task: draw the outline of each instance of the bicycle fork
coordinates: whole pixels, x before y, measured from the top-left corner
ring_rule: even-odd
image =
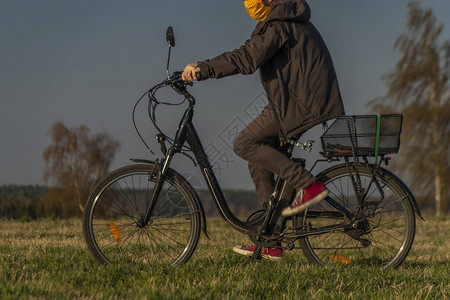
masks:
[[[151,195],[148,207],[146,209],[145,215],[141,216],[138,222],[138,227],[145,227],[149,223],[151,215],[156,205],[159,196],[163,187],[165,181],[165,177],[170,164],[173,157],[175,153],[180,152],[183,145],[185,141],[185,135],[187,128],[187,124],[191,121],[193,113],[193,108],[191,105],[185,113],[179,125],[176,133],[174,145],[167,151],[164,142],[164,138],[158,135],[157,135],[156,139],[160,144],[161,150],[165,156],[164,160],[158,163],[157,177],[155,181],[155,186]]]
[[[140,218],[138,221],[137,226],[141,228],[145,227],[149,223],[151,215],[155,207],[158,198],[164,184],[166,174],[174,153],[173,147],[171,147],[168,152],[166,157],[164,161],[158,161],[156,165],[157,167],[157,177],[155,181],[155,186],[150,197],[149,205],[146,209],[145,214],[140,216]],[[153,172],[152,174],[148,176],[153,176]]]

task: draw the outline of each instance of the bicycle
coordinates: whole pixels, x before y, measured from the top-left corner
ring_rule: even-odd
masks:
[[[84,236],[89,250],[100,263],[107,265],[115,262],[164,263],[175,265],[187,262],[193,254],[198,243],[201,231],[208,237],[205,215],[201,201],[196,191],[187,180],[170,166],[173,156],[178,153],[185,154],[198,164],[221,217],[236,230],[247,235],[257,246],[251,258],[259,259],[261,247],[270,247],[280,243],[287,249],[292,250],[298,244],[309,262],[321,265],[341,263],[346,264],[367,264],[379,266],[383,269],[397,267],[402,263],[412,246],[415,232],[415,213],[422,218],[414,197],[408,188],[396,175],[381,167],[382,163],[388,164],[390,158],[385,155],[398,152],[402,115],[346,116],[337,119],[322,136],[323,158],[315,163],[345,161],[327,169],[316,176],[329,189],[329,195],[321,202],[294,216],[283,217],[280,210],[290,203],[295,195],[295,190],[281,178],[277,178],[274,191],[266,207],[250,215],[246,221],[242,221],[234,215],[228,206],[192,121],[196,99],[187,91],[188,84],[181,80],[181,72],[175,72],[162,82],[146,92],[137,103],[147,94],[149,99],[149,117],[159,132],[156,137],[164,157],[155,160],[131,159],[136,163],[114,171],[100,182],[92,192],[87,202],[83,222]],[[188,100],[188,106],[179,124],[174,139],[170,139],[158,127],[155,120],[156,105],[160,104],[155,95],[158,90],[168,86]],[[297,163],[305,166],[305,160],[291,157],[295,145],[310,152],[312,141],[301,144],[298,136],[281,144],[280,150]],[[169,43],[169,66],[170,48],[174,46],[173,32],[170,27],[166,35]],[[195,159],[190,156],[186,151],[192,151]],[[166,140],[172,145],[167,149]],[[376,160],[369,164],[371,156]],[[377,145],[372,145],[374,138]]]

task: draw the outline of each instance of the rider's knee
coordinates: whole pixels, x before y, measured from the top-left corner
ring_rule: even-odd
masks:
[[[237,137],[234,142],[233,145],[233,149],[234,151],[239,157],[244,158],[246,152],[249,144],[249,142],[246,136],[241,132]]]

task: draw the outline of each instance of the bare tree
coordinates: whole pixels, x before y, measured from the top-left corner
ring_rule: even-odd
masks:
[[[401,52],[401,57],[393,71],[382,77],[388,86],[388,92],[384,97],[375,99],[369,102],[369,107],[381,113],[392,112],[403,112],[405,116],[402,137],[402,143],[400,163],[396,165],[397,169],[410,175],[413,188],[425,195],[433,195],[436,206],[436,215],[445,214],[448,206],[450,173],[449,153],[450,141],[450,41],[440,42],[439,38],[443,29],[443,25],[437,23],[431,9],[423,10],[417,1],[408,3],[409,12],[407,26],[407,32],[399,37],[393,47]]]
[[[44,150],[43,155],[46,165],[44,175],[44,181],[51,186],[48,196],[48,202],[54,207],[55,195],[68,197],[70,195],[75,199],[65,199],[62,201],[74,201],[70,204],[76,204],[82,212],[89,192],[100,178],[105,176],[114,157],[119,147],[119,142],[114,139],[105,132],[90,136],[88,127],[82,126],[67,128],[60,120],[52,126],[48,133],[51,137],[51,144]],[[58,205],[65,206],[60,200]]]

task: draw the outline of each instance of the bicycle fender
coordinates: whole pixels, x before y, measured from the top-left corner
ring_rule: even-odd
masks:
[[[151,164],[155,164],[157,162],[153,161],[144,159],[137,159],[131,158],[130,160],[135,163]]]
[[[391,172],[383,168],[379,168],[381,169],[390,176],[394,178],[403,185],[402,186],[402,187],[404,191],[408,196],[414,208],[415,213],[424,221],[426,221],[425,220],[421,214],[420,211],[418,204],[415,198],[415,197],[406,184],[397,176]]]
[[[194,197],[195,197],[199,200],[197,201],[201,212],[202,226],[202,230],[206,237],[210,240],[210,238],[207,232],[207,229],[206,218],[203,206],[201,201],[197,193],[194,190]]]

